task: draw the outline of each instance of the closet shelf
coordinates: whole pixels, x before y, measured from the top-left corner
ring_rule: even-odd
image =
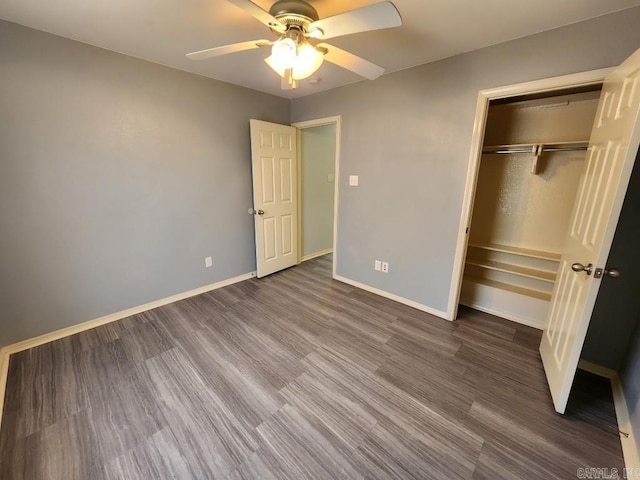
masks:
[[[551,301],[551,295],[550,293],[523,287],[517,285],[509,284],[488,279],[469,276],[464,277],[469,281],[488,286],[508,291],[527,296],[536,298],[547,301]]]
[[[468,258],[465,263],[471,265],[493,270],[499,271],[520,276],[534,279],[554,283],[556,279],[556,272],[548,271],[525,267],[518,265],[510,264],[487,260],[481,260],[470,258]]]
[[[510,246],[498,244],[479,244],[469,243],[469,247],[517,255],[534,258],[559,262],[562,254],[557,253]]]

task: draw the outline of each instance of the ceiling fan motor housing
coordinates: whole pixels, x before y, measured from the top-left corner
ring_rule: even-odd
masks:
[[[308,3],[302,0],[279,0],[271,6],[269,13],[276,18],[282,23],[288,27],[293,26],[298,26],[305,30],[310,23],[319,20],[319,16],[315,8]]]

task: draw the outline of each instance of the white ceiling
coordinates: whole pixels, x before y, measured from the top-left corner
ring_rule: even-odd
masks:
[[[186,53],[216,46],[262,38],[271,39],[276,38],[267,28],[226,0],[0,0],[0,18],[65,37],[186,71],[288,98],[294,98],[364,80],[357,75],[325,62],[317,73],[321,80],[316,86],[303,80],[296,91],[280,91],[280,78],[262,61],[268,54],[267,49],[258,49],[197,62],[185,58]],[[447,57],[639,5],[639,0],[393,0],[403,19],[403,27],[336,38],[328,42],[382,66],[390,73]],[[373,3],[377,0],[308,0],[319,12],[321,18]],[[269,0],[252,0],[267,11],[273,2]]]

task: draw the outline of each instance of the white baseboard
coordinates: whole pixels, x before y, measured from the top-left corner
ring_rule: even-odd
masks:
[[[0,428],[2,427],[1,423],[4,403],[8,373],[9,365],[9,354],[2,349],[0,352]]]
[[[321,251],[306,255],[302,257],[300,261],[303,262],[322,256],[332,253],[333,253],[333,248],[329,248]]]
[[[638,472],[640,467],[640,459],[638,453],[638,447],[630,419],[629,411],[621,382],[617,374],[611,380],[615,408],[625,464],[625,466],[629,471]]]
[[[419,303],[411,300],[362,283],[338,275],[334,275],[333,278],[339,281],[356,287],[369,292],[373,293],[382,297],[390,299],[403,304],[446,320],[452,321],[453,320],[447,317],[447,313]]]
[[[62,338],[78,333],[137,314],[165,305],[243,281],[255,277],[255,271],[211,284],[142,305],[134,307],[114,313],[92,320],[57,330],[53,332],[19,342],[3,347],[1,351],[11,354],[15,353]]]
[[[466,299],[460,298],[460,304],[480,311],[524,325],[535,328],[540,330],[544,330],[545,326],[534,320],[529,319],[525,318],[502,311],[486,307],[475,303]]]
[[[584,360],[580,360],[578,366],[581,369],[610,380],[612,389],[615,410],[622,448],[625,466],[629,471],[636,472],[640,471],[640,458],[638,454],[638,446],[631,423],[628,406],[624,394],[623,387],[618,374],[615,370]]]
[[[0,423],[2,417],[9,365],[10,355],[56,340],[100,326],[168,304],[250,279],[255,277],[255,271],[224,280],[215,283],[138,306],[65,328],[6,346],[0,349]]]
[[[611,369],[612,368],[602,366],[586,360],[580,359],[578,364],[578,368],[591,373],[608,379],[612,381],[615,378],[617,378],[617,374],[615,370]]]

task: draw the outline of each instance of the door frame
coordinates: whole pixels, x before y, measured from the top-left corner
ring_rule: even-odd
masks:
[[[332,277],[336,277],[337,265],[337,251],[338,225],[339,177],[340,154],[341,150],[340,144],[341,140],[341,115],[327,117],[299,122],[292,123],[291,126],[295,127],[297,131],[297,168],[298,196],[297,200],[298,204],[298,264],[301,263],[302,249],[302,216],[301,212],[302,202],[302,179],[301,156],[302,152],[301,131],[305,129],[332,124],[336,125],[335,142],[334,187],[333,237],[333,241],[332,248],[333,252],[332,273]]]
[[[554,77],[482,90],[478,94],[464,194],[457,238],[447,312],[447,320],[456,320],[460,298],[468,240],[468,235],[475,198],[485,132],[490,102],[494,100],[543,93],[550,93],[567,89],[597,85],[603,83],[606,76],[613,71],[615,67],[607,68]]]

